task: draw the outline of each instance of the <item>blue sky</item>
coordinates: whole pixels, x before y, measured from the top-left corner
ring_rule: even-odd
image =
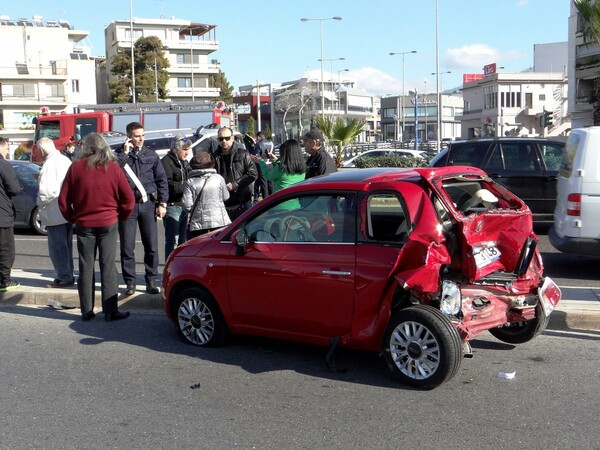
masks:
[[[172,17],[217,25],[216,34],[220,47],[213,55],[234,87],[255,83],[278,83],[306,76],[320,77],[320,42],[318,21],[301,22],[300,17],[321,18],[341,16],[341,21],[323,21],[323,60],[345,57],[345,61],[324,62],[325,79],[329,79],[330,70],[336,80],[339,71],[348,68],[348,72],[340,72],[340,78],[356,80],[358,86],[376,95],[397,94],[402,91],[402,56],[389,56],[390,52],[418,51],[405,56],[404,77],[406,91],[417,88],[420,92],[434,92],[436,63],[435,30],[435,0],[305,0],[298,2],[283,0],[229,0],[225,2],[198,0],[132,0],[134,17],[147,18]],[[452,71],[440,77],[443,89],[462,85],[462,73],[481,73],[483,65],[495,62],[507,72],[518,72],[533,65],[533,44],[567,41],[570,0],[438,0],[440,72]],[[25,2],[0,0],[0,15],[7,15],[14,19],[40,15],[46,20],[68,20],[76,29],[89,30],[93,56],[104,56],[104,27],[114,20],[130,20],[130,0],[85,1],[81,0],[29,0]]]

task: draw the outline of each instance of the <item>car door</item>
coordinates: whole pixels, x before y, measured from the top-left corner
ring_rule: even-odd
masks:
[[[289,197],[276,202],[269,202],[253,216],[243,225],[250,241],[243,255],[233,252],[228,262],[227,277],[230,308],[237,324],[255,329],[271,330],[288,335],[338,336],[349,332],[353,311],[355,283],[355,193],[323,193]]]
[[[552,220],[557,198],[557,186],[558,174],[565,149],[565,145],[557,142],[540,142],[538,145],[539,156],[542,163],[541,172],[541,176],[542,182],[540,183],[543,190],[543,204],[540,208],[540,213],[544,214],[548,220]]]

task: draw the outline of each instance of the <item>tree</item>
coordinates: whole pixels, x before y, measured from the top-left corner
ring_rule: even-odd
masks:
[[[251,136],[253,137],[256,135],[255,130],[255,121],[253,117],[251,115],[248,121],[248,127],[246,133]]]
[[[215,59],[211,61],[212,64],[219,65],[219,71],[217,74],[213,74],[209,76],[209,86],[221,89],[220,90],[220,96],[212,100],[219,101],[223,101],[225,104],[230,105],[233,99],[233,92],[234,88],[229,83],[225,75],[221,70],[219,61]]]
[[[169,77],[165,69],[171,66],[164,54],[162,41],[157,37],[151,36],[138,39],[134,45],[134,59],[136,102],[155,102],[157,97],[164,100],[169,95],[166,87]],[[133,101],[132,91],[131,68],[131,55],[129,51],[124,51],[116,54],[112,60],[112,74],[117,76],[116,80],[109,82],[109,91],[111,98],[111,102],[120,103]]]
[[[306,106],[314,96],[317,90],[304,87],[299,87],[297,83],[285,89],[277,92],[275,106],[278,111],[283,112],[282,127],[284,134],[282,138],[284,141],[288,139],[286,123],[288,113],[296,111],[298,114],[298,119],[299,135],[302,136],[302,115]]]
[[[581,32],[585,43],[600,45],[600,1],[596,0],[574,0],[574,4],[580,15],[583,20]],[[590,98],[590,103],[594,103],[593,118],[593,125],[600,125],[600,80],[597,76],[594,81],[594,90]]]
[[[270,128],[269,124],[267,124],[265,129],[264,132],[265,138],[270,141],[272,141],[273,140],[272,131]]]
[[[343,118],[320,115],[316,117],[317,127],[321,130],[328,142],[336,147],[335,158],[336,166],[341,167],[343,162],[342,158],[343,154],[343,148],[354,140],[363,130],[366,123],[366,119],[351,119],[347,121]]]

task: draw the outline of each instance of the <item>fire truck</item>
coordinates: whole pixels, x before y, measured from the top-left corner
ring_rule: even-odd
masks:
[[[122,104],[80,105],[74,113],[50,113],[48,108],[42,108],[40,115],[34,120],[35,126],[35,142],[44,137],[50,137],[58,150],[63,150],[68,142],[78,142],[89,133],[115,131],[125,133],[127,124],[131,122],[138,122],[142,124],[146,131],[153,131],[169,129],[191,129],[195,130],[203,126],[211,125],[216,127],[233,125],[231,109],[226,109],[224,102],[194,102],[130,103]]]

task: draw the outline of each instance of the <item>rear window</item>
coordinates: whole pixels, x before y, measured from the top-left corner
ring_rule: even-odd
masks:
[[[581,138],[579,134],[571,134],[567,141],[566,146],[562,160],[560,166],[560,176],[568,178],[572,177],[573,165],[576,154],[576,151],[579,144]]]
[[[448,165],[464,165],[477,167],[481,167],[482,163],[488,144],[486,143],[468,143],[454,146],[449,148],[450,155],[448,161]]]

